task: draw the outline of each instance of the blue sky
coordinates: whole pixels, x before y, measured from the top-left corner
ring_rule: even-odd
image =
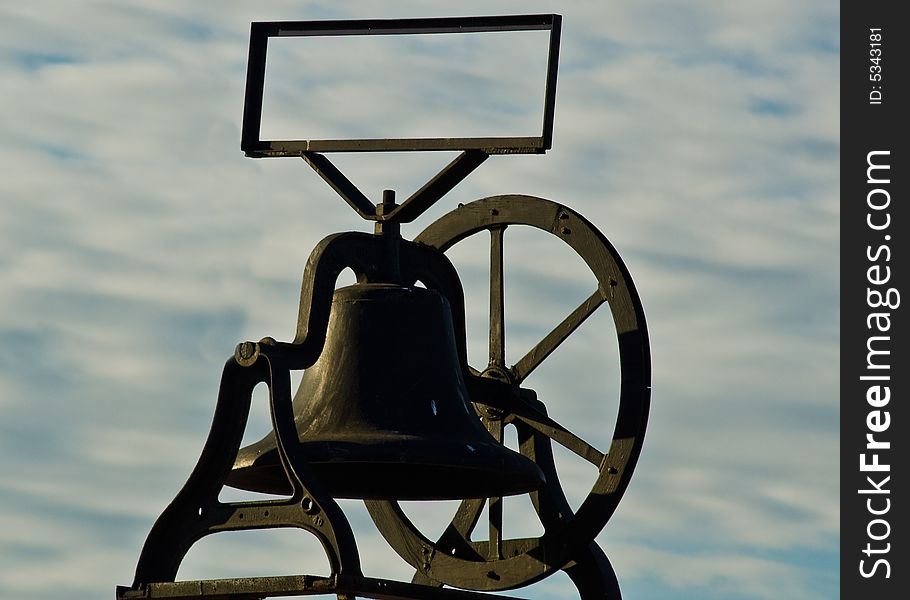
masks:
[[[456,6],[416,1],[282,2],[196,4],[142,1],[69,3],[39,0],[0,7],[0,143],[4,163],[0,194],[0,598],[103,597],[130,580],[145,534],[194,466],[210,421],[223,362],[239,340],[293,336],[301,270],[312,246],[331,232],[367,228],[302,161],[245,159],[238,147],[250,20],[269,20],[559,12],[565,16],[553,151],[543,156],[494,157],[404,233],[410,237],[458,203],[500,193],[529,193],[569,205],[599,226],[621,252],[643,298],[652,339],[655,391],[647,441],[629,491],[600,538],[628,598],[823,599],[836,595],[838,570],[838,6],[834,2],[462,2]],[[521,126],[528,121],[513,108],[537,93],[524,75],[490,64],[480,51],[428,48],[418,57],[389,48],[363,62],[338,45],[352,72],[348,80],[312,79],[320,111],[299,111],[276,87],[275,119],[298,119],[301,130],[348,136],[375,110],[390,130],[419,131],[443,113],[452,129]],[[597,315],[528,381],[562,421],[595,442],[609,439],[615,407],[615,356],[610,321]],[[507,282],[510,350],[518,356],[589,294],[589,276],[558,243],[520,231],[509,238]],[[270,533],[208,539],[192,550],[180,574],[187,578],[321,569],[321,558],[306,536]],[[337,163],[371,198],[387,187],[406,197],[450,158],[446,155],[339,156]],[[469,333],[473,341],[485,336],[484,248],[467,244],[454,253],[468,292]],[[347,503],[369,574],[408,578],[409,570],[384,544],[356,503]],[[364,81],[358,75],[401,60],[434,75],[420,94],[402,94],[396,79]],[[570,500],[583,497],[592,480],[582,466],[557,456]],[[533,598],[575,598],[570,581],[559,575],[528,590]],[[445,524],[446,504],[420,514],[428,529]],[[483,105],[466,106],[460,97],[474,86],[487,93]],[[499,49],[499,61],[527,59],[519,46]],[[534,528],[517,506],[512,526]],[[265,419],[254,414],[252,440],[263,434]],[[232,566],[238,553],[251,564]]]

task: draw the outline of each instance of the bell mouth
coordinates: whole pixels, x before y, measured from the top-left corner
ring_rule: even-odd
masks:
[[[454,440],[430,440],[408,436],[387,435],[365,440],[321,440],[317,442],[302,442],[295,450],[314,480],[334,498],[401,500],[445,500],[507,496],[527,493],[538,489],[545,484],[545,477],[537,465],[525,457],[495,442],[468,443]],[[282,495],[290,495],[291,489],[280,463],[273,439],[269,436],[260,442],[242,450],[227,480],[229,486],[255,492]],[[261,444],[270,448],[260,454],[255,447]]]

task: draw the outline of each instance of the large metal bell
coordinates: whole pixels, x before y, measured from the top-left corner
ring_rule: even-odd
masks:
[[[295,419],[300,445],[293,449],[333,497],[347,498],[419,500],[491,497],[525,493],[541,487],[545,476],[532,461],[498,443],[484,427],[470,405],[456,348],[449,301],[433,290],[377,284],[358,284],[335,290],[324,349],[313,367],[306,370],[294,400]],[[291,490],[279,460],[273,432],[258,442],[240,450],[227,482],[233,487],[265,493],[286,494]]]

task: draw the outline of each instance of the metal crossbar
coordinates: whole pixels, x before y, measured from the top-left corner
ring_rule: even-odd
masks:
[[[200,600],[259,600],[264,598],[332,594],[351,599],[359,597],[383,600],[490,600],[490,594],[415,584],[374,578],[360,577],[345,582],[336,577],[321,577],[309,575],[239,578],[231,579],[199,580],[148,584],[138,589],[117,587],[117,600]],[[522,600],[513,596],[496,595],[497,600]]]

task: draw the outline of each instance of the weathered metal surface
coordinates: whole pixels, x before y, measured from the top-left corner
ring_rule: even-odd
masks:
[[[336,152],[425,151],[475,150],[487,154],[543,153],[551,147],[554,114],[561,17],[555,14],[536,15],[484,16],[401,19],[386,19],[268,22],[254,22],[251,26],[250,42],[242,132],[241,148],[249,157],[274,157],[303,156],[307,153]],[[550,30],[542,128],[540,136],[510,137],[413,138],[310,140],[260,140],[260,130],[268,41],[269,37],[431,34],[511,31],[529,31]]]

